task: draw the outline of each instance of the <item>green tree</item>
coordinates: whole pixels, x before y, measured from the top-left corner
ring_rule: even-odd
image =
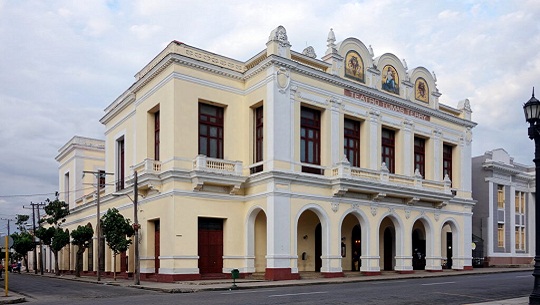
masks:
[[[35,246],[34,237],[28,231],[26,227],[30,216],[26,215],[19,214],[16,216],[16,220],[15,224],[18,230],[18,232],[12,234],[11,236],[14,242],[12,247],[15,251],[17,256],[22,258],[27,272],[29,272],[28,263],[28,252],[34,250]]]
[[[134,229],[130,224],[130,220],[123,217],[115,207],[111,209],[108,209],[107,213],[101,218],[102,224],[103,234],[109,247],[113,251],[114,257],[114,278],[116,281],[116,255],[127,250],[132,242],[130,238],[134,233]]]
[[[27,230],[26,226],[30,216],[28,215],[19,214],[16,216],[16,220],[15,225],[16,225],[19,232],[27,232]]]
[[[94,231],[90,225],[83,226],[79,225],[76,229],[71,232],[72,239],[71,244],[78,246],[76,256],[76,277],[80,277],[80,272],[82,268],[83,254],[88,247],[93,237]]]
[[[28,232],[18,232],[11,235],[13,239],[13,244],[12,248],[14,249],[18,256],[22,257],[24,261],[27,273],[29,272],[28,267],[28,261],[27,256],[28,252],[33,250],[35,248],[35,244],[33,235]]]
[[[64,247],[69,244],[69,232],[61,228],[61,224],[65,222],[65,218],[69,213],[69,207],[67,203],[56,198],[54,201],[46,200],[46,205],[44,208],[46,216],[38,222],[41,224],[46,222],[49,226],[48,228],[42,227],[36,230],[35,234],[45,245],[49,245],[54,254],[55,262],[55,274],[60,275],[58,259],[58,252]]]

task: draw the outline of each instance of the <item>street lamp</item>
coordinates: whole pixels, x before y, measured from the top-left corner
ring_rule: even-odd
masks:
[[[529,297],[529,304],[540,304],[540,208],[537,203],[540,189],[540,101],[534,97],[534,87],[533,89],[532,96],[528,102],[523,105],[524,112],[526,121],[529,123],[528,134],[530,139],[534,140],[535,144],[535,155],[534,159],[535,167],[535,259],[533,274],[534,278],[534,285],[533,290]]]
[[[140,268],[139,245],[139,240],[138,231],[140,227],[138,220],[138,210],[137,212],[138,206],[138,175],[137,171],[134,171],[134,194],[133,192],[134,199],[131,199],[128,194],[122,194],[114,193],[111,195],[116,196],[125,195],[132,201],[134,209],[134,221],[133,225],[134,231],[134,257],[135,255],[134,262],[134,285],[140,285]]]

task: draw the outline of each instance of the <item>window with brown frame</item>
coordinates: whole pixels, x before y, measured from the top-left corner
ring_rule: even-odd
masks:
[[[301,107],[301,119],[300,150],[301,163],[307,163],[316,165],[320,165],[320,131],[321,127],[320,116],[320,111],[305,107]],[[323,174],[322,169],[306,166],[302,166],[302,171],[305,172],[317,174]]]
[[[159,161],[160,159],[160,112],[158,111],[154,113],[154,160]]]
[[[208,157],[222,159],[223,157],[223,112],[224,114],[223,108],[211,105],[200,103],[199,106],[199,154],[205,155]]]
[[[355,167],[360,167],[360,122],[354,120],[348,119],[344,119],[344,153],[351,165]]]
[[[414,161],[415,171],[417,168],[419,172],[421,176],[425,178],[425,139],[417,137],[415,137],[414,140]]]
[[[443,147],[443,179],[447,174],[449,178],[451,181],[452,179],[452,153],[453,147],[449,145],[444,144]]]
[[[118,191],[124,189],[125,181],[125,147],[124,138],[122,138],[117,140],[117,171],[116,190]]]
[[[395,173],[395,131],[383,128],[381,135],[381,140],[382,148],[381,146],[382,158],[382,162],[384,162],[390,173]]]

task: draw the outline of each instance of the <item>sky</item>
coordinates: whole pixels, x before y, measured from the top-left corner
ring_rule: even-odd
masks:
[[[319,59],[325,54],[329,29],[333,29],[338,42],[353,36],[372,48],[376,57],[385,53],[392,53],[401,59],[405,59],[410,70],[422,66],[436,74],[441,103],[454,107],[463,99],[469,99],[473,111],[472,118],[478,124],[473,130],[473,157],[498,147],[504,149],[520,164],[533,165],[534,143],[528,138],[522,105],[530,99],[533,86],[537,87],[540,94],[540,4],[534,0],[517,1],[505,0],[413,0],[409,1],[381,0],[294,0],[251,1],[117,0],[74,1],[70,0],[0,0],[0,232],[6,232],[7,219],[14,218],[16,214],[32,214],[28,204],[52,198],[58,189],[58,164],[55,160],[59,149],[75,135],[104,139],[104,127],[99,121],[104,114],[104,110],[135,81],[134,75],[156,56],[168,43],[174,40],[238,60],[245,61],[264,49],[270,32],[280,25],[285,27],[293,50],[300,52],[308,46],[313,46]]]

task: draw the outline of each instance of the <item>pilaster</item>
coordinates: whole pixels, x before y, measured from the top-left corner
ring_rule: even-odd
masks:
[[[366,140],[370,148],[369,153],[368,168],[374,170],[378,170],[380,165],[379,159],[380,155],[377,148],[380,146],[379,141],[379,126],[380,112],[373,109],[369,111],[369,138]]]

